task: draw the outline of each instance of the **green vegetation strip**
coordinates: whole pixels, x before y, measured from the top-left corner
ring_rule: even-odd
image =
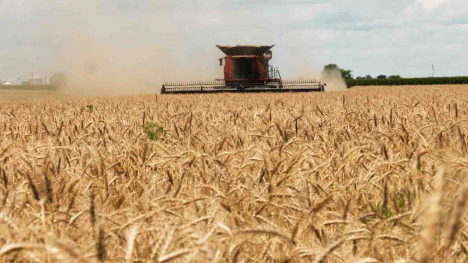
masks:
[[[429,77],[431,78],[412,78],[390,79],[359,79],[361,80],[353,79],[347,79],[346,82],[348,88],[356,86],[381,86],[404,85],[433,85],[456,84],[468,84],[468,77],[433,77],[435,78]]]

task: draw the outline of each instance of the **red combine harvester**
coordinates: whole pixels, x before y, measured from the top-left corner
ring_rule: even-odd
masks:
[[[162,84],[161,94],[200,93],[227,92],[251,92],[278,91],[282,92],[297,91],[324,91],[325,84],[315,80],[310,79],[292,80],[283,80],[277,67],[269,64],[269,62],[272,58],[272,53],[271,48],[275,45],[269,46],[237,45],[236,46],[224,46],[216,45],[226,56],[219,59],[221,67],[224,61],[224,79],[205,82],[171,82]]]

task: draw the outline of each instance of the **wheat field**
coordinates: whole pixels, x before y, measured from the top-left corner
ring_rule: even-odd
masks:
[[[467,168],[468,100],[467,86],[407,86],[403,87],[357,87],[345,92],[283,94],[149,95],[117,97],[48,98],[32,101],[0,101],[0,262],[334,262],[465,262],[468,258],[468,232],[465,207],[468,196]]]

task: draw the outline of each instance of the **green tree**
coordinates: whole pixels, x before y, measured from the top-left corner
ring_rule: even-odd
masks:
[[[368,79],[372,79],[372,76],[368,74],[368,76],[367,74],[365,78]]]
[[[325,66],[324,67],[324,71],[338,69],[340,68],[335,64],[329,64]]]
[[[343,79],[353,79],[352,71],[350,70],[348,70],[340,69],[341,73]]]
[[[401,78],[400,75],[391,75],[387,78],[392,79],[400,79]]]
[[[377,79],[385,79],[388,77],[385,75],[381,75],[377,76]]]

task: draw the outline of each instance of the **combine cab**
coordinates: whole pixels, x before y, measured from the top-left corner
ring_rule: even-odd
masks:
[[[238,92],[249,91],[253,92],[272,91],[324,91],[324,84],[315,80],[283,80],[278,69],[268,63],[272,58],[272,53],[271,48],[275,45],[269,46],[254,46],[250,45],[224,46],[216,45],[226,56],[219,59],[221,67],[224,59],[224,79],[207,82],[194,82],[184,83],[176,82],[164,83],[161,89],[162,94],[173,93],[199,93],[222,92]]]

